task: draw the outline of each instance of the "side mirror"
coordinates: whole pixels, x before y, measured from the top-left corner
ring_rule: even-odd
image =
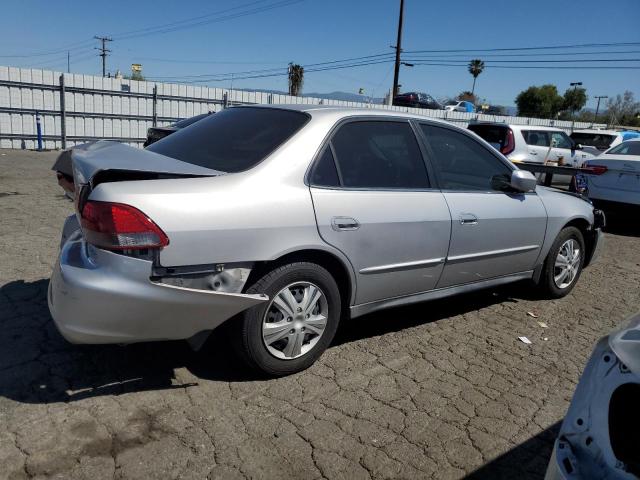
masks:
[[[510,186],[515,190],[523,193],[535,191],[537,183],[537,179],[531,172],[523,170],[513,170],[511,176]]]

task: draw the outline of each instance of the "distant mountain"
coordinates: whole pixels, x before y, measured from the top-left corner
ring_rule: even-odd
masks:
[[[303,95],[307,97],[338,100],[342,101],[359,102],[363,102],[376,104],[380,104],[383,102],[383,98],[377,98],[375,97],[371,99],[366,95],[361,95],[352,93],[337,91],[327,93],[307,93]]]
[[[359,102],[367,102],[371,101],[367,95],[361,95],[347,92],[335,91],[336,92],[324,93],[304,93],[302,97],[318,98],[323,99],[329,99],[342,101]],[[260,92],[276,94],[287,95],[287,92],[275,90],[258,90],[245,88],[244,91],[260,91]],[[380,104],[383,102],[383,98],[373,98],[370,103],[376,104]]]

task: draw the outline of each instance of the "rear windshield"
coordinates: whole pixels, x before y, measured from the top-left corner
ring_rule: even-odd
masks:
[[[180,120],[174,123],[172,126],[180,128],[184,128],[208,116],[208,114],[201,114],[196,116]]]
[[[611,144],[614,140],[615,136],[613,135],[598,133],[573,132],[570,136],[576,144],[580,144],[584,146],[591,146],[599,149],[604,150],[608,149]]]
[[[640,155],[640,141],[627,141],[609,150],[606,154],[634,155]]]
[[[181,129],[146,148],[151,151],[192,164],[219,171],[231,173],[243,171],[251,168],[265,158],[301,128],[310,118],[308,114],[297,111],[267,108],[245,107],[234,107],[212,115],[195,123],[188,128]]]
[[[508,128],[509,127],[497,125],[476,124],[472,124],[467,128],[472,131],[499,150],[506,145]]]

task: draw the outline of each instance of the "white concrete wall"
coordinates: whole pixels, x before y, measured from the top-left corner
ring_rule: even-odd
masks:
[[[85,140],[74,141],[73,136],[132,139],[128,144],[141,146],[141,142],[133,141],[145,138],[147,129],[152,125],[153,101],[151,97],[138,97],[134,94],[152,94],[154,85],[158,87],[157,117],[159,125],[171,123],[173,119],[184,118],[211,111],[220,111],[225,93],[232,104],[269,103],[269,96],[272,104],[317,104],[359,107],[372,107],[398,111],[404,111],[447,120],[460,124],[467,124],[470,120],[505,121],[510,123],[554,126],[567,129],[571,127],[571,121],[558,121],[431,110],[312,98],[224,89],[211,87],[126,80],[77,74],[68,74],[55,71],[0,66],[0,148],[37,148],[37,140],[27,137],[36,135],[35,110],[41,111],[41,123],[45,149],[60,148],[61,123],[59,81],[59,76],[64,74],[67,146],[71,146]],[[586,128],[592,124],[576,122],[575,128]],[[146,118],[114,118],[115,115]],[[129,85],[129,92],[122,91],[122,85]],[[9,109],[27,110],[22,112],[9,111]]]

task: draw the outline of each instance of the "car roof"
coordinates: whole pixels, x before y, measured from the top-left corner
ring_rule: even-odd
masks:
[[[499,122],[471,122],[470,125],[486,125],[501,126],[506,127],[517,130],[528,130],[547,131],[562,132],[565,131],[557,127],[542,126],[534,125],[530,125],[514,124]]]
[[[588,133],[599,134],[616,135],[624,132],[622,132],[614,130],[596,129],[577,129],[572,133]]]
[[[378,116],[422,120],[427,120],[449,126],[453,125],[451,122],[423,115],[415,114],[406,112],[389,110],[373,107],[369,108],[363,107],[351,107],[324,105],[300,104],[273,104],[271,105],[250,105],[234,107],[232,108],[270,108],[297,111],[308,113],[313,117],[333,117],[337,119],[355,116]]]

